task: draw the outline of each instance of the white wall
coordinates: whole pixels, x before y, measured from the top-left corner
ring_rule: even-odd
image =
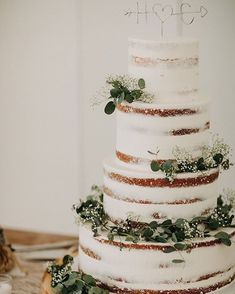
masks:
[[[107,156],[113,156],[115,148],[115,116],[107,117],[103,112],[104,104],[92,109],[89,101],[103,85],[107,74],[114,73],[125,73],[127,69],[127,38],[131,36],[142,38],[160,38],[160,27],[157,21],[153,20],[147,25],[143,23],[136,25],[134,20],[123,16],[123,11],[135,6],[136,0],[0,0],[0,223],[7,226],[61,232],[76,232],[70,207],[82,194],[86,194],[93,183],[102,184],[102,160]],[[235,136],[233,128],[235,123],[234,108],[235,79],[233,73],[235,66],[235,0],[190,0],[197,7],[201,3],[208,7],[209,13],[205,19],[197,21],[190,27],[184,27],[184,35],[199,38],[201,55],[201,91],[213,99],[212,126],[214,131],[219,133],[235,148]],[[223,176],[223,185],[235,188],[235,168]],[[166,26],[166,35],[170,37],[176,34],[176,20],[172,19]],[[175,0],[164,0],[160,2],[175,4]],[[149,4],[161,1],[148,0]]]
[[[81,121],[79,103],[79,54],[80,16],[79,1],[73,0],[0,0],[0,7],[0,168],[0,224],[8,226],[38,230],[62,232],[73,232],[77,230],[73,223],[73,217],[71,211],[71,206],[78,198],[80,189],[78,180],[80,171],[79,157],[80,147],[79,134],[80,130],[79,126]]]

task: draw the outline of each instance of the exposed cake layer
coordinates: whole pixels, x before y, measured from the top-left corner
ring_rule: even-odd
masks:
[[[146,82],[147,90],[155,95],[157,101],[166,102],[174,101],[181,102],[197,99],[199,84],[199,70],[198,41],[163,42],[142,40],[129,39],[129,62],[128,67],[130,75],[137,78],[144,78]]]
[[[79,235],[80,237],[79,259],[80,268],[83,272],[91,274],[97,279],[107,286],[114,293],[124,293],[187,294],[200,294],[209,293],[230,283],[235,278],[235,245],[228,247],[211,237],[204,239],[192,241],[190,249],[186,251],[167,253],[163,251],[171,244],[157,243],[135,243],[124,241],[121,237],[116,241],[109,241],[105,233],[95,238],[89,227],[81,226]],[[235,229],[225,229],[225,231],[231,235],[234,242]],[[179,264],[171,262],[176,259],[182,259],[185,261]]]
[[[155,173],[150,170],[145,172],[137,171],[120,166],[111,159],[104,162],[104,209],[111,219],[116,220],[126,220],[130,215],[137,217],[139,221],[149,222],[155,219],[164,219],[168,218],[175,219],[182,217],[183,218],[189,219],[195,216],[205,215],[209,214],[216,205],[218,194],[218,178],[219,174],[218,169],[212,169],[206,173],[185,173],[177,175],[173,182],[168,180],[162,172]]]
[[[208,144],[210,123],[209,112],[209,107],[210,103],[206,100],[200,102],[188,103],[183,106],[173,104],[169,105],[148,104],[144,103],[123,104],[118,107],[117,116],[117,138],[116,145],[117,157],[121,162],[134,165],[134,168],[146,168],[146,165],[149,166],[151,160],[157,158],[147,151],[158,152],[157,159],[162,160],[173,159],[172,149],[176,146],[180,148],[184,148],[190,152],[194,158],[201,156],[202,147]]]

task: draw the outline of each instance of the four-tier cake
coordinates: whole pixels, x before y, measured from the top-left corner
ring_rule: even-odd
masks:
[[[223,159],[227,155],[213,149],[212,164],[204,155],[210,136],[210,102],[199,94],[199,53],[197,41],[161,42],[129,39],[129,76],[144,81],[148,92],[154,96],[152,103],[147,103],[138,100],[130,103],[124,100],[116,105],[117,123],[116,155],[104,161],[104,183],[102,191],[102,199],[93,211],[94,222],[90,226],[89,217],[79,225],[79,266],[81,271],[92,276],[106,289],[114,293],[197,294],[216,293],[232,282],[235,277],[235,230],[232,224],[231,205],[224,203],[218,193],[218,179],[221,166],[229,163]],[[185,161],[177,162],[177,152],[190,154],[190,162]],[[89,201],[86,207],[77,209],[78,213],[86,213],[95,203]],[[99,223],[94,213],[100,213]]]

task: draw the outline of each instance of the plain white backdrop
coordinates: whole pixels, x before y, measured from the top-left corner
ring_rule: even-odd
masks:
[[[135,19],[124,16],[124,12],[130,8],[135,8],[136,0],[19,0],[0,0],[0,220],[0,224],[9,227],[64,233],[76,233],[71,207],[81,196],[86,194],[93,183],[102,184],[102,159],[115,153],[115,116],[108,117],[103,114],[103,104],[92,109],[90,100],[103,85],[107,75],[111,73],[127,73],[127,37],[160,39],[160,25],[156,19],[151,19],[147,25],[143,21],[137,26]],[[183,26],[183,36],[200,39],[200,64],[201,92],[211,98],[212,102],[211,120],[213,132],[218,133],[235,149],[235,135],[234,131],[235,121],[235,77],[234,73],[235,63],[235,0],[188,0],[195,10],[204,5],[210,11],[204,19],[197,18],[191,26]],[[235,168],[231,170],[221,177],[221,187],[235,188]],[[165,27],[165,35],[169,38],[177,34],[177,20],[172,18]],[[146,0],[149,5],[157,2],[175,4],[175,0],[163,1]],[[141,0],[139,5],[143,5],[145,1]]]

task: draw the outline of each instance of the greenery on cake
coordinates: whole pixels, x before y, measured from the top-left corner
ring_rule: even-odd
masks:
[[[78,223],[90,223],[94,236],[99,236],[99,230],[107,233],[107,237],[110,241],[114,241],[117,238],[120,242],[120,236],[126,241],[137,243],[141,241],[155,243],[165,243],[164,252],[169,253],[176,251],[190,250],[191,242],[193,239],[213,237],[219,242],[227,246],[231,246],[231,236],[222,229],[235,227],[233,223],[234,215],[234,204],[235,192],[229,192],[224,196],[220,196],[217,200],[217,205],[211,213],[210,215],[196,217],[190,220],[180,218],[173,222],[170,218],[162,222],[153,221],[149,223],[143,223],[129,218],[125,221],[119,222],[121,223],[112,222],[104,212],[102,200],[103,196],[102,190],[95,186],[93,186],[93,192],[97,195],[91,196],[79,205],[74,205],[74,209],[78,217]],[[182,258],[181,259],[173,260],[173,262],[178,263],[183,262]]]
[[[158,152],[154,153],[149,151],[149,153],[156,156],[156,159],[151,161],[151,170],[155,172],[160,171],[164,172],[168,179],[173,181],[175,177],[178,173],[188,173],[205,172],[211,169],[220,167],[227,171],[232,164],[230,161],[231,147],[227,144],[223,142],[225,141],[216,135],[212,137],[212,145],[203,146],[202,151],[202,155],[198,158],[193,158],[192,154],[185,149],[177,147],[173,148],[173,154],[174,160],[168,160],[164,162],[159,162],[157,158]]]
[[[87,196],[87,200],[83,202],[79,205],[74,205],[73,208],[79,216],[79,220],[82,222],[90,222],[92,230],[96,236],[97,232],[98,234],[98,228],[104,225],[107,219],[107,217],[104,211],[103,204],[103,194],[98,186],[94,185],[91,188],[91,195]]]
[[[145,90],[145,80],[141,78],[137,79],[131,77],[127,75],[117,75],[113,76],[109,76],[106,81],[106,87],[104,88],[103,95],[106,99],[104,100],[110,100],[106,105],[104,110],[106,114],[110,115],[114,112],[118,104],[120,104],[124,101],[131,103],[135,101],[142,101],[147,103],[151,103],[153,99],[153,95],[149,93]]]
[[[56,264],[55,262],[49,263],[47,270],[51,275],[51,286],[55,293],[62,294],[107,294],[110,292],[103,289],[98,286],[95,279],[91,276],[72,270],[73,257],[67,254],[63,259],[62,264]]]

